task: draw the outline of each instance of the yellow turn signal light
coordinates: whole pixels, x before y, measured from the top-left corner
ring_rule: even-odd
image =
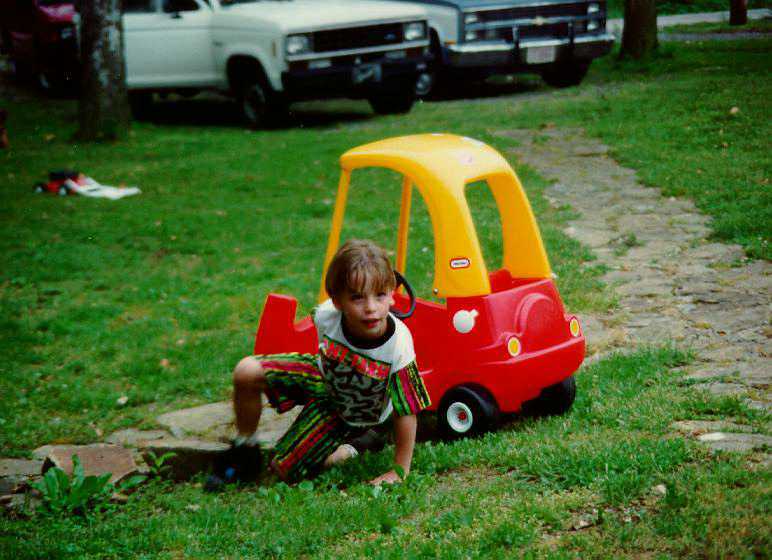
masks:
[[[572,336],[577,337],[580,335],[580,327],[578,319],[575,317],[570,320],[569,326]]]
[[[507,343],[507,348],[510,355],[514,357],[518,356],[521,352],[522,348],[520,341],[515,337],[511,337]]]

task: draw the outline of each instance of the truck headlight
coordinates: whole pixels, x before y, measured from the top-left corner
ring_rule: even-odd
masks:
[[[286,38],[286,51],[288,55],[293,55],[306,53],[312,51],[312,43],[310,35],[291,35]]]
[[[475,30],[470,30],[465,32],[465,41],[469,42],[476,41],[480,39],[481,39],[481,34],[479,31]]]
[[[599,22],[595,20],[591,21],[589,21],[586,28],[588,32],[597,30],[600,26]]]
[[[600,11],[600,5],[597,3],[589,3],[587,7],[587,13],[590,14],[599,13]]]
[[[422,22],[412,22],[404,25],[404,29],[403,33],[405,41],[413,41],[422,39],[426,37],[426,25]]]
[[[464,16],[464,24],[466,25],[475,23],[479,22],[479,18],[478,14],[474,13],[466,13]]]

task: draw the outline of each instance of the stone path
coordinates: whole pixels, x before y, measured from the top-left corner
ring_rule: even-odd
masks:
[[[614,288],[620,299],[619,309],[604,315],[589,315],[582,317],[591,361],[611,350],[629,348],[642,344],[671,342],[694,350],[698,360],[684,370],[685,379],[695,381],[695,387],[717,395],[738,395],[749,406],[769,413],[772,406],[771,382],[772,328],[772,264],[763,261],[747,262],[740,246],[708,242],[710,218],[700,213],[689,199],[663,198],[658,189],[641,186],[634,170],[621,167],[608,154],[608,147],[579,130],[549,129],[544,131],[516,130],[499,133],[520,143],[511,153],[555,182],[545,193],[553,206],[570,204],[581,216],[566,226],[566,232],[590,247],[609,270],[603,280]],[[745,450],[772,447],[772,436],[747,433],[748,427],[731,422],[699,422],[686,420],[673,426],[673,430],[693,436],[715,449]]]

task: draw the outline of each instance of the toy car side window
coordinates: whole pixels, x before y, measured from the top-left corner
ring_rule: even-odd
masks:
[[[465,195],[475,227],[483,257],[487,265],[489,273],[502,267],[503,253],[502,228],[499,210],[489,184],[485,180],[469,183],[465,187]]]

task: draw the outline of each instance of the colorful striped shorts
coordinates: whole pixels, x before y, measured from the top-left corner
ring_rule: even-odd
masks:
[[[284,480],[292,481],[312,476],[318,473],[327,457],[340,445],[360,435],[364,429],[345,424],[333,405],[318,367],[317,356],[312,354],[291,353],[278,355],[255,355],[256,359],[261,362],[267,381],[266,394],[272,406],[281,414],[298,405],[304,405],[303,409],[291,426],[276,444],[274,457],[270,467]]]

